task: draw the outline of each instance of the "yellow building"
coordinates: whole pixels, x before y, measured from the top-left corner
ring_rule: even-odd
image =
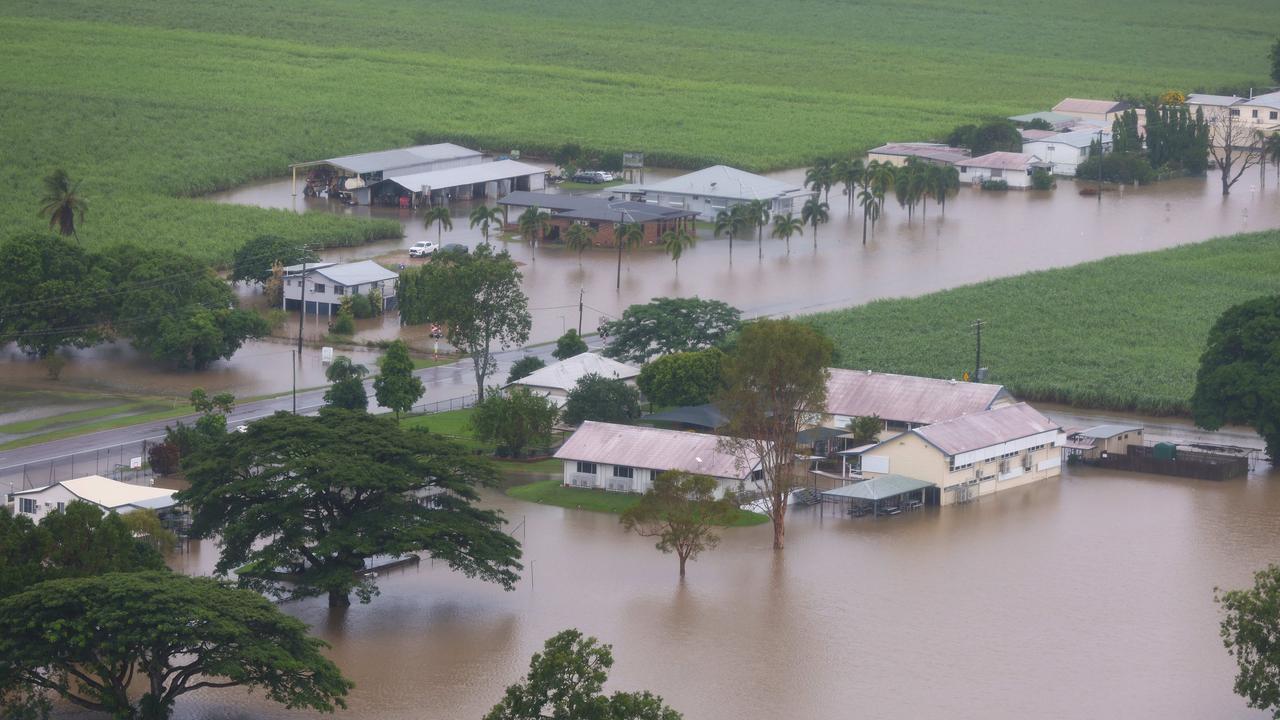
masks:
[[[925,492],[925,504],[944,505],[968,501],[994,492],[1024,485],[1060,474],[1060,451],[1063,435],[1061,427],[1026,403],[1015,403],[904,431],[860,452],[862,477],[870,479],[891,476],[906,477],[932,484]]]

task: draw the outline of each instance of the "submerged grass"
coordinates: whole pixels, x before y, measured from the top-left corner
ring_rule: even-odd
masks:
[[[91,246],[127,240],[182,248],[211,263],[225,264],[237,246],[257,234],[274,233],[322,244],[349,244],[400,233],[396,223],[218,205],[196,196],[284,172],[291,162],[434,140],[454,140],[501,152],[543,153],[568,141],[599,151],[644,150],[651,165],[695,166],[721,161],[756,170],[803,163],[815,156],[859,151],[888,140],[935,138],[957,123],[1048,107],[1064,96],[1102,96],[1255,82],[1266,75],[1265,53],[1280,12],[1274,0],[1235,0],[1228,6],[1172,0],[1117,4],[1091,0],[1030,4],[1017,0],[922,0],[908,4],[743,0],[727,13],[723,2],[647,0],[621,4],[547,0],[538,3],[389,0],[371,5],[329,0],[179,4],[157,0],[10,1],[0,11],[0,63],[15,70],[0,76],[0,126],[4,126],[0,226],[9,231],[40,226],[36,213],[39,178],[60,166],[80,180],[92,206],[80,236]]]
[[[838,366],[956,379],[973,366],[975,349],[972,322],[979,317],[987,322],[982,335],[982,363],[991,369],[990,381],[1005,385],[1019,398],[1156,414],[1188,414],[1195,374],[1210,326],[1227,307],[1255,297],[1280,292],[1280,232],[1273,231],[1226,237],[1160,251],[1110,258],[1067,268],[1037,272],[907,299],[882,300],[860,307],[811,316],[807,319],[834,339]]]
[[[611,492],[563,486],[561,479],[551,479],[512,487],[506,490],[507,495],[525,501],[573,509],[619,514],[639,502],[640,496],[635,494]],[[762,524],[768,521],[768,517],[758,513],[737,509],[726,527],[742,527]]]

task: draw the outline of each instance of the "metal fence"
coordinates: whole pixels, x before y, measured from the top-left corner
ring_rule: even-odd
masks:
[[[152,473],[144,467],[131,467],[136,458],[144,466],[148,463],[147,451],[152,443],[145,440],[109,447],[82,451],[55,458],[0,469],[0,495],[17,491],[46,486],[61,481],[89,475],[99,475],[120,481],[138,484],[149,484],[153,478]]]
[[[475,406],[478,398],[477,394],[471,394],[465,396],[432,402],[419,405],[413,407],[411,412],[418,414],[433,414],[453,410],[469,408]]]

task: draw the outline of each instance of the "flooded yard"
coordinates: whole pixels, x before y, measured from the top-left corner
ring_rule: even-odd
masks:
[[[395,720],[479,718],[526,669],[528,659],[552,633],[573,626],[616,646],[610,689],[652,689],[689,718],[826,717],[1023,719],[1105,717],[1181,719],[1259,717],[1231,692],[1233,666],[1218,637],[1213,588],[1245,586],[1253,571],[1272,561],[1280,518],[1280,486],[1269,470],[1245,480],[1217,483],[1070,468],[1064,477],[990,496],[975,504],[877,520],[820,518],[816,508],[797,509],[790,517],[787,550],[774,553],[768,526],[728,530],[721,547],[691,565],[687,582],[678,582],[675,558],[655,552],[651,542],[622,532],[615,516],[527,504],[491,492],[485,503],[503,510],[524,542],[526,571],[516,591],[510,593],[449,573],[443,566],[391,571],[379,579],[383,594],[370,605],[331,612],[321,600],[284,606],[333,646],[332,657],[357,684],[344,717]],[[236,691],[190,695],[177,706],[180,719],[302,717]],[[207,544],[177,561],[185,572],[208,570],[217,550]]]

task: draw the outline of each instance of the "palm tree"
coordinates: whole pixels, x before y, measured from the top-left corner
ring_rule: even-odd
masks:
[[[489,243],[489,229],[491,225],[501,225],[503,217],[502,211],[497,207],[489,207],[485,205],[478,205],[470,214],[469,218],[470,222],[469,227],[474,229],[478,224],[482,231],[485,243]]]
[[[679,261],[685,250],[692,247],[695,241],[693,237],[689,235],[682,229],[678,230],[670,230],[664,233],[661,238],[665,251],[669,254],[675,263],[675,270],[676,276],[678,279],[678,267]]]
[[[864,181],[865,168],[861,159],[853,159],[840,161],[835,167],[833,174],[834,179],[843,185],[849,211],[852,213],[856,193],[854,189]]]
[[[953,165],[946,166],[940,166],[934,181],[935,185],[933,193],[935,198],[940,205],[942,214],[945,215],[945,206],[948,195],[960,187],[959,170]]]
[[[614,225],[614,235],[617,248],[617,280],[616,289],[620,289],[621,266],[624,249],[629,250],[643,243],[644,239],[644,231],[642,223],[620,221]]]
[[[829,202],[829,192],[834,179],[833,167],[829,159],[818,158],[812,167],[807,170],[804,182],[805,186],[817,192],[824,193]]]
[[[863,229],[862,242],[865,246],[867,238],[867,225],[868,219],[878,219],[879,215],[879,207],[876,195],[870,189],[863,189],[858,195],[858,201],[863,211]]]
[[[911,176],[913,168],[910,166],[903,166],[899,171],[895,173],[892,189],[895,197],[900,207],[907,207],[909,214],[909,225],[912,218],[912,211],[914,203],[911,197]]]
[[[929,189],[929,172],[933,165],[926,163],[919,162],[914,164],[909,172],[909,193],[913,204],[919,202],[922,206],[922,220],[924,219],[927,208],[927,201]]]
[[[424,217],[425,228],[429,230],[433,223],[437,225],[438,235],[438,241],[442,240],[442,233],[443,229],[453,230],[453,226],[448,208],[442,204],[431,208],[427,211]]]
[[[518,217],[517,226],[521,235],[531,245],[531,255],[537,244],[549,226],[549,213],[540,209],[536,206],[530,206]]]
[[[565,239],[566,245],[569,249],[577,252],[579,265],[581,268],[581,259],[583,251],[592,245],[595,232],[586,225],[581,223],[572,223],[566,231]]]
[[[873,191],[883,195],[894,186],[895,168],[891,163],[872,161],[866,167],[864,184]]]
[[[762,200],[757,199],[743,205],[743,215],[749,224],[756,226],[758,237],[758,258],[762,260],[763,254],[763,229],[769,223],[771,214],[769,204]]]
[[[787,253],[789,256],[790,250],[789,242],[792,236],[802,234],[804,227],[804,222],[789,212],[784,215],[775,215],[773,218],[773,229],[771,233],[771,237],[786,240]]]
[[[1265,139],[1263,147],[1264,157],[1265,161],[1269,161],[1276,166],[1277,178],[1280,179],[1280,132],[1274,132]]]
[[[87,202],[79,193],[79,182],[73,182],[65,170],[58,168],[43,179],[44,193],[40,212],[42,216],[48,216],[50,229],[56,226],[61,234],[74,236],[78,243],[77,222],[82,223],[88,206]]]
[[[804,224],[811,225],[813,229],[814,249],[817,250],[817,241],[816,236],[818,225],[822,223],[826,223],[829,219],[829,205],[825,202],[820,202],[816,195],[811,197],[805,202],[801,212],[801,217]]]
[[[727,234],[729,242],[730,261],[732,257],[733,241],[734,237],[742,234],[751,224],[746,211],[746,206],[739,204],[727,209],[718,211],[715,218],[714,236],[718,237],[722,234]]]

